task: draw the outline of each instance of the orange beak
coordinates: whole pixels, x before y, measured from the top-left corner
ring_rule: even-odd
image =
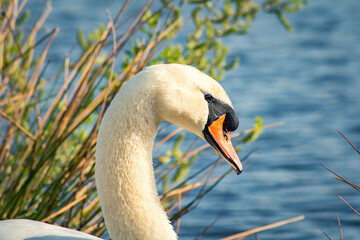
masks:
[[[205,137],[209,144],[213,146],[216,151],[224,158],[237,173],[239,175],[242,171],[242,165],[238,156],[231,142],[230,136],[228,131],[224,125],[224,121],[227,114],[223,114],[209,126],[207,127],[208,133],[204,132]]]

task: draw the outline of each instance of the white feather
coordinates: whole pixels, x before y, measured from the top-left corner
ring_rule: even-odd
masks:
[[[31,240],[101,240],[101,239],[91,235],[71,229],[69,229],[41,222],[31,220],[23,219],[13,219],[9,220],[1,221],[0,228],[0,240],[18,240],[22,239]]]

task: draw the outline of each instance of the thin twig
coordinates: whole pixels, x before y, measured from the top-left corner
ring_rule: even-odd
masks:
[[[337,130],[346,141],[356,150],[358,154],[360,154],[360,150],[357,149],[350,141],[346,136],[345,138],[345,134],[344,136],[339,130]]]
[[[259,232],[264,231],[269,229],[278,227],[284,225],[301,220],[303,220],[305,217],[302,215],[297,217],[281,221],[271,224],[267,225],[257,228],[252,229],[244,232],[229,236],[230,237],[223,238],[220,240],[230,240],[241,239],[248,236],[252,235]]]
[[[178,208],[180,212],[182,207],[181,204],[182,200],[182,196],[180,192],[178,195]],[[179,234],[181,219],[180,217],[177,221],[176,233]]]
[[[322,164],[320,162],[320,165],[335,175],[336,175],[337,178],[336,179],[343,181],[345,183],[346,183],[354,188],[359,191],[360,191],[360,187],[346,180],[338,174],[335,172],[331,170]]]
[[[55,217],[65,212],[75,205],[79,202],[83,200],[88,196],[84,194],[85,195],[83,195],[79,198],[75,200],[69,204],[59,210],[47,217],[41,220],[42,222],[46,222]]]
[[[325,232],[324,230],[320,228],[320,231],[326,236],[328,240],[332,240]]]
[[[220,218],[222,216],[218,216],[211,224],[206,227],[196,236],[195,240],[197,240],[207,232]]]
[[[279,126],[286,124],[285,123],[284,121],[281,121],[277,122],[265,125],[261,127],[261,129],[265,129]],[[253,132],[256,129],[254,128],[249,128],[251,129],[246,129],[238,133],[235,133],[231,134],[231,137],[235,137],[246,134]]]
[[[18,123],[15,120],[10,117],[4,112],[0,110],[0,115],[9,121],[9,123],[13,124],[16,127],[27,136],[31,139],[34,140],[36,139],[33,135]]]
[[[339,214],[337,217],[338,221],[339,231],[340,236],[340,240],[343,240],[342,232],[341,223],[339,218]]]
[[[158,147],[163,143],[167,141],[171,138],[177,134],[184,129],[181,128],[179,128],[177,129],[162,139],[154,146],[153,150],[154,150]]]
[[[360,217],[360,213],[355,210],[349,203],[346,203],[348,202],[344,200],[341,196],[336,193],[337,196],[350,208]]]

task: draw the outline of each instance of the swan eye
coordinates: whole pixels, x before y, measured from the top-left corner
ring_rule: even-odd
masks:
[[[213,96],[209,94],[205,94],[204,97],[207,102],[209,102],[213,100]]]

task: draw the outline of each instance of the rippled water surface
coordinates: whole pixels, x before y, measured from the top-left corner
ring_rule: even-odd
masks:
[[[275,17],[263,13],[258,16],[250,34],[243,36],[235,36],[224,40],[231,49],[231,57],[241,56],[241,66],[227,74],[223,85],[230,95],[241,123],[241,129],[252,127],[254,115],[261,116],[266,124],[285,120],[285,125],[264,131],[259,140],[245,149],[244,153],[255,148],[260,147],[252,156],[242,175],[232,175],[227,178],[210,193],[193,212],[182,219],[180,239],[191,239],[220,215],[220,218],[202,239],[215,239],[253,228],[300,215],[305,215],[305,220],[258,234],[260,239],[325,239],[320,227],[334,239],[338,239],[337,215],[341,220],[344,239],[360,239],[360,222],[358,217],[341,202],[335,193],[340,194],[357,209],[360,209],[359,193],[334,179],[332,175],[318,164],[321,163],[334,170],[356,184],[360,184],[360,158],[336,131],[340,129],[355,145],[360,146],[360,1],[356,0],[317,0],[311,2],[302,12],[288,16],[296,29],[293,33],[286,32]],[[60,31],[50,56],[55,69],[75,42],[76,29],[80,27],[89,30],[106,21],[105,7],[115,13],[120,7],[119,1],[53,1],[53,11],[46,26],[51,27],[60,26]],[[39,8],[35,1],[30,3],[32,8]],[[223,165],[223,170],[229,166]]]

